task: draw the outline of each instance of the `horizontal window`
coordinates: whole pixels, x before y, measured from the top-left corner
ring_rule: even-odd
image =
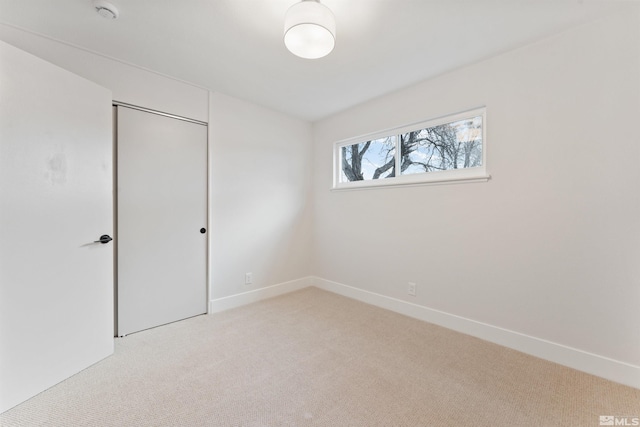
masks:
[[[486,180],[486,140],[485,109],[484,108],[376,133],[367,137],[355,138],[336,143],[334,151],[334,188],[353,188],[386,185],[395,185],[429,183],[447,181],[466,181]]]

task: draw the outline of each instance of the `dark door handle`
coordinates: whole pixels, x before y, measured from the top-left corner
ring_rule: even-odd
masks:
[[[206,234],[206,228],[201,228],[200,231],[200,233],[204,234],[205,232]]]
[[[108,243],[113,240],[112,239],[109,235],[102,235],[99,240],[93,242],[97,243],[101,243],[104,244]]]

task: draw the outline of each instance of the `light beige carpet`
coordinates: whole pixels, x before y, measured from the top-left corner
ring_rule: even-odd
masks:
[[[483,341],[313,288],[307,289],[218,314],[202,316],[117,339],[114,355],[1,415],[1,427],[22,426],[455,426],[599,426],[599,415],[640,416],[640,390],[623,386]]]

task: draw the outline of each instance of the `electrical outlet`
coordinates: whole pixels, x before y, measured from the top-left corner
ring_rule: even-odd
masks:
[[[416,296],[416,283],[412,282],[408,282],[408,294],[412,296]]]
[[[253,277],[251,272],[247,272],[246,274],[245,272],[245,285],[248,285],[253,283]]]

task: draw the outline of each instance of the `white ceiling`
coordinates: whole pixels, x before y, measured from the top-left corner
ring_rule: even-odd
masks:
[[[283,18],[287,8],[298,0],[110,0],[121,12],[118,20],[106,20],[96,13],[90,0],[0,0],[0,22],[24,29],[204,87],[253,102],[311,121],[320,119],[360,103],[459,67],[534,41],[607,14],[622,6],[625,1],[609,0],[322,0],[337,16],[337,40],[335,49],[328,57],[306,61],[290,54],[283,45]]]

